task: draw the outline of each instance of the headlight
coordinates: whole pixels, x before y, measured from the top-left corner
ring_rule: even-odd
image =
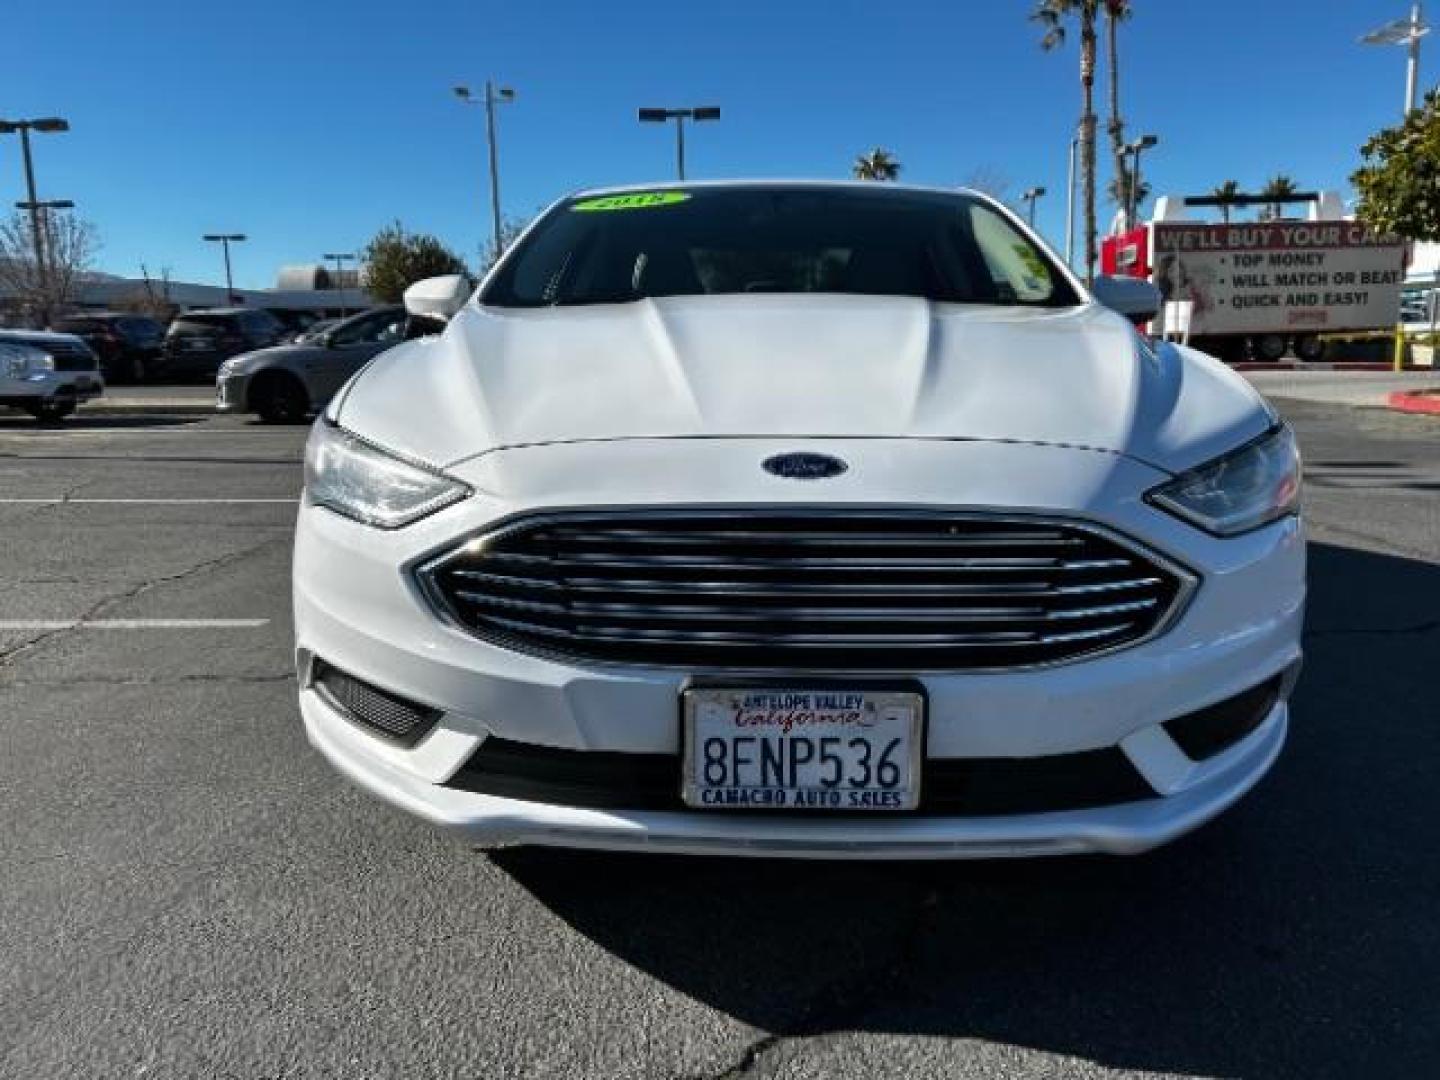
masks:
[[[471,495],[471,488],[429,468],[407,462],[360,439],[321,419],[314,426],[306,447],[305,464],[306,494],[312,503],[383,530],[403,527]]]
[[[0,371],[11,376],[20,376],[29,371],[54,371],[54,358],[41,350],[28,345],[16,344],[0,344]]]
[[[1301,460],[1291,429],[1283,425],[1217,459],[1189,471],[1150,492],[1148,498],[1160,507],[1215,535],[1227,537],[1250,531],[1299,510],[1301,486]]]

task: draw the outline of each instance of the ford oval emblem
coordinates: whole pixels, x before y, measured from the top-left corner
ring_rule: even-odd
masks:
[[[848,471],[847,463],[833,456],[808,452],[793,452],[775,455],[766,459],[762,464],[765,470],[779,477],[798,480],[814,480],[831,478]]]

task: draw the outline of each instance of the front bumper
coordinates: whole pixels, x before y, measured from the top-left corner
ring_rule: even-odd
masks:
[[[247,374],[236,373],[218,376],[216,384],[216,411],[222,413],[242,413],[248,411],[248,388],[249,378]]]
[[[513,652],[478,640],[438,618],[415,585],[412,569],[464,536],[518,510],[658,504],[695,489],[695,475],[713,477],[711,504],[776,505],[813,490],[754,475],[753,462],[794,444],[763,440],[638,442],[534,449],[496,453],[455,471],[484,494],[404,530],[382,534],[308,505],[301,510],[295,553],[295,615],[302,674],[301,706],[308,738],[343,774],[384,799],[481,844],[528,843],[652,850],[829,857],[975,857],[1088,851],[1135,852],[1165,842],[1209,820],[1247,792],[1273,763],[1285,738],[1289,715],[1282,696],[1256,730],[1209,760],[1192,762],[1166,732],[1162,722],[1234,696],[1298,665],[1305,590],[1303,531],[1292,518],[1230,541],[1208,537],[1143,503],[1139,494],[1165,478],[1156,470],[1105,454],[1056,448],[975,443],[827,443],[857,467],[827,488],[838,504],[863,503],[866,489],[885,491],[888,506],[995,507],[1091,520],[1137,539],[1198,572],[1203,580],[1182,616],[1160,637],[1108,655],[1032,670],[922,674],[930,705],[929,759],[1038,758],[1117,746],[1154,792],[1154,798],[1081,810],[985,817],[804,818],[726,813],[597,810],[486,795],[446,786],[488,736],[560,749],[677,754],[677,700],[686,672],[576,664]],[[306,683],[312,656],[441,712],[435,728],[413,748],[381,740],[352,723]],[[644,477],[643,491],[625,488],[634,477]]]
[[[102,375],[98,370],[84,371],[39,372],[25,376],[7,376],[0,379],[0,404],[21,407],[65,401],[85,402],[102,396],[105,388]]]

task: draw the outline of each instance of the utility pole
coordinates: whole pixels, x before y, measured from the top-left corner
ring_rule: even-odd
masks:
[[[498,150],[495,111],[496,105],[512,103],[515,99],[515,91],[507,86],[496,87],[491,79],[486,79],[483,98],[477,100],[468,86],[458,85],[453,88],[453,93],[463,104],[472,105],[483,104],[486,111],[486,123],[490,185],[492,226],[492,258],[497,261],[503,252],[503,242],[499,179]]]
[[[232,233],[228,234],[207,234],[202,238],[208,242],[220,242],[223,248],[228,303],[232,305],[238,303],[234,292],[230,252],[230,243],[244,242],[247,238],[246,234]]]
[[[651,108],[643,107],[638,109],[638,120],[643,123],[663,123],[675,120],[677,179],[682,182],[686,180],[684,123],[687,119],[696,122],[720,120],[721,110],[716,106],[702,107],[673,109],[665,108]]]

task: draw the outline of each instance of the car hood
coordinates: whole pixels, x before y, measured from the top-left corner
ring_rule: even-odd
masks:
[[[627,438],[777,436],[810,439],[849,437],[992,440],[1068,446],[1123,454],[1170,471],[1186,469],[1264,431],[1274,421],[1253,388],[1216,360],[1174,346],[1150,349],[1124,319],[1097,305],[1060,309],[940,304],[900,297],[746,295],[667,298],[620,304],[532,309],[465,308],[440,337],[408,343],[379,358],[350,388],[338,413],[341,425],[394,450],[443,467],[502,447]]]
[[[241,374],[264,367],[283,365],[312,360],[325,351],[323,347],[314,345],[287,343],[248,351],[232,358],[227,369],[231,373]]]

